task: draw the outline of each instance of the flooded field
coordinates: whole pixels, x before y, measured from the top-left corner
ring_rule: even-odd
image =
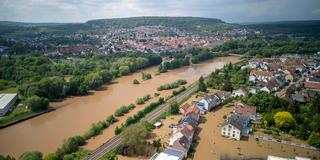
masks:
[[[57,103],[50,104],[60,109],[17,124],[0,130],[0,154],[4,155],[8,154],[17,157],[21,154],[26,151],[38,150],[46,154],[50,152],[54,152],[63,142],[63,140],[71,136],[84,134],[89,129],[91,124],[100,120],[104,120],[108,116],[114,113],[115,110],[122,105],[133,103],[138,98],[148,94],[152,95],[156,92],[156,88],[161,85],[172,82],[179,79],[186,79],[189,84],[195,81],[202,75],[208,74],[218,68],[228,63],[237,61],[240,57],[221,57],[210,60],[200,64],[185,67],[164,73],[158,76],[153,76],[156,72],[157,68],[153,67],[143,70],[143,72],[152,73],[153,79],[146,81],[141,81],[141,73],[136,73],[123,77],[117,79],[111,84],[103,86],[99,91],[93,91],[90,95],[81,97],[72,97]],[[89,149],[93,149],[103,144],[106,140],[114,135],[114,129],[116,125],[112,125],[100,135],[90,140],[88,144],[85,148]],[[133,85],[132,82],[135,78],[142,82],[140,85]],[[162,97],[172,93],[170,91],[163,91],[160,96]],[[129,114],[133,114],[143,107],[139,106]],[[125,116],[120,119],[120,124],[127,117]]]
[[[264,141],[257,143],[253,137],[251,137],[247,140],[236,141],[221,137],[221,130],[220,125],[222,124],[224,115],[228,115],[232,110],[232,108],[222,108],[214,112],[210,112],[205,115],[207,121],[203,124],[199,124],[200,131],[199,136],[199,143],[196,147],[196,151],[193,159],[220,159],[220,157],[231,157],[235,158],[248,157],[261,157],[265,158],[269,155],[288,157],[300,156],[307,157],[315,157],[320,158],[320,152],[305,149],[277,143]]]

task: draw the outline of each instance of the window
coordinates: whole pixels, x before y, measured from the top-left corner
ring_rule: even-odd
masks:
[[[226,135],[226,132],[223,132],[223,135]]]
[[[232,132],[235,133],[235,131]]]
[[[235,137],[235,134],[233,134],[233,137]]]
[[[230,133],[228,133],[228,136],[230,136]]]

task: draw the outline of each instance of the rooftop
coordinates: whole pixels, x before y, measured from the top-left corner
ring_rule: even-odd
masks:
[[[6,107],[8,103],[10,103],[12,99],[13,99],[18,95],[16,94],[0,94],[0,109],[4,109]]]
[[[253,75],[266,76],[272,76],[273,74],[273,72],[269,71],[262,71],[252,70],[250,74]]]

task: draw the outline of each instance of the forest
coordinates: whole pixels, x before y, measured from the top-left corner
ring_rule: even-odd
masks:
[[[151,54],[128,53],[126,54],[108,55],[96,54],[91,56],[66,58],[64,57],[47,57],[43,55],[37,54],[17,56],[0,57],[0,86],[2,90],[6,90],[17,91],[20,99],[28,101],[29,98],[33,97],[33,101],[38,100],[40,104],[43,98],[47,99],[51,101],[58,100],[67,96],[74,95],[86,95],[89,90],[99,88],[102,84],[110,82],[117,77],[124,76],[141,69],[161,63],[161,57]]]
[[[248,56],[265,57],[277,56],[290,53],[293,54],[312,54],[316,53],[320,51],[320,40],[313,38],[292,38],[285,37],[281,38],[273,38],[269,39],[255,38],[243,40],[234,40],[228,41],[214,49],[214,51],[221,52],[233,53],[238,54],[243,54]]]

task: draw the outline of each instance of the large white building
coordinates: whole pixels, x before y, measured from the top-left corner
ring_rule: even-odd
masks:
[[[249,125],[250,121],[250,117],[249,116],[234,114],[232,114],[222,125],[221,131],[221,135],[224,137],[227,137],[231,139],[240,140],[241,137],[244,136],[248,136],[251,129]]]
[[[0,94],[0,115],[1,117],[6,115],[7,113],[13,109],[15,103],[17,98],[17,94]]]

